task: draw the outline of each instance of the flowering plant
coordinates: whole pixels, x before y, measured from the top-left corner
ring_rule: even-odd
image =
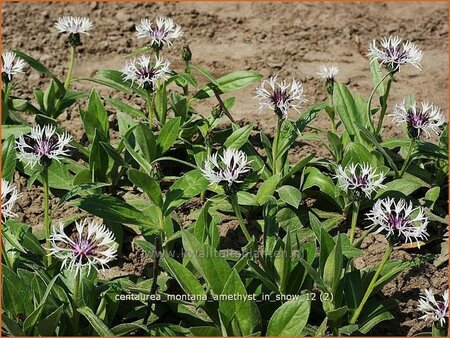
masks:
[[[304,82],[276,74],[266,79],[256,70],[236,71],[217,77],[195,63],[196,49],[180,43],[185,30],[170,17],[142,18],[135,26],[135,42],[146,41],[145,46],[131,52],[120,69],[102,69],[92,76],[77,76],[82,43],[95,34],[96,25],[87,17],[63,16],[52,27],[67,40],[69,61],[64,80],[25,51],[16,50],[2,54],[2,230],[3,312],[2,329],[9,335],[72,335],[281,336],[370,335],[378,324],[394,317],[379,295],[379,290],[406,269],[426,263],[433,242],[442,243],[447,219],[445,187],[448,177],[447,123],[441,109],[425,100],[419,104],[411,96],[391,107],[389,99],[391,89],[402,85],[402,69],[409,65],[420,72],[422,58],[426,57],[415,43],[393,36],[369,43],[367,64],[374,86],[369,97],[353,92],[341,81],[337,65],[321,65],[317,74],[323,85],[324,102],[311,102]],[[254,90],[254,112],[273,112],[274,132],[256,134],[253,125],[235,121],[234,95],[248,86]],[[447,326],[448,291],[439,296],[429,289],[413,300],[435,335],[442,335]],[[38,228],[30,226],[20,213],[24,184],[37,189],[44,219]],[[47,89],[34,89],[34,99],[14,95],[24,71],[33,70],[48,78]],[[377,234],[384,234],[383,251],[375,266],[361,267],[356,259],[364,254],[363,242]],[[308,152],[293,160],[291,150],[306,139],[322,142],[327,155]],[[81,138],[64,126],[62,113],[79,111]],[[385,115],[406,131],[397,139],[384,139]],[[132,255],[139,256],[143,263],[135,274],[122,271]],[[413,249],[418,254],[407,262],[395,259],[394,251],[401,248]],[[319,113],[329,117],[329,126],[313,126]],[[169,50],[180,49],[180,60],[170,57]],[[75,212],[67,216],[61,210],[71,207]],[[74,90],[81,83],[90,90]]]

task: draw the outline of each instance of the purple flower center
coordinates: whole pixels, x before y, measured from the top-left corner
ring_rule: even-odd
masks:
[[[33,152],[41,158],[49,159],[49,156],[53,150],[55,150],[56,146],[58,142],[58,138],[55,134],[51,136],[53,137],[47,138],[43,135],[42,140],[37,140],[28,136],[25,136],[24,139],[26,144],[31,147],[31,149],[26,147],[25,151],[32,152]]]
[[[146,66],[148,67],[143,67],[137,70],[137,72],[136,72],[139,78],[143,79],[150,80],[156,75],[156,70],[152,67],[150,67]]]
[[[409,221],[401,215],[389,214],[387,219],[388,225],[390,228],[395,229],[403,228],[408,225],[409,225]]]
[[[290,101],[290,94],[284,90],[280,88],[276,89],[271,97],[271,100],[275,107],[279,110],[288,108],[288,105],[287,105]]]
[[[163,40],[165,38],[166,34],[166,33],[163,27],[159,28],[157,28],[152,31],[153,38],[157,40]]]
[[[401,49],[393,49],[395,48],[389,49],[390,48],[386,49],[386,55],[392,60],[395,65],[395,69],[399,67],[399,65],[403,64],[405,63],[407,58],[407,52]]]
[[[82,240],[76,241],[71,245],[71,249],[77,254],[75,255],[81,256],[83,260],[87,260],[87,257],[91,256],[95,256],[95,249],[97,248],[97,244],[89,241],[85,239],[80,239]]]
[[[412,127],[417,128],[426,124],[429,122],[430,117],[429,113],[425,112],[426,113],[422,112],[418,111],[419,112],[413,112],[413,110],[409,109],[407,113],[407,121],[408,125]]]
[[[360,176],[356,175],[355,174],[354,181],[355,185],[359,186],[360,187],[366,186],[368,184],[369,178],[367,174],[365,174]]]

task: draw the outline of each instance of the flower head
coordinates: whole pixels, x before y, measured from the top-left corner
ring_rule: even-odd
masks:
[[[16,217],[16,214],[12,210],[17,200],[20,195],[14,185],[6,180],[2,178],[1,192],[2,216],[2,222],[10,218]]]
[[[217,152],[214,154],[209,156],[207,160],[205,161],[204,166],[201,170],[204,177],[209,180],[213,184],[221,184],[225,185],[225,188],[229,188],[238,183],[242,183],[242,175],[250,171],[249,162],[245,153],[242,151],[235,149],[226,149],[220,157]]]
[[[366,214],[368,220],[372,223],[370,226],[374,225],[378,226],[376,233],[384,231],[387,233],[387,237],[393,237],[398,241],[402,241],[411,243],[415,240],[419,246],[420,244],[419,240],[426,240],[428,237],[427,228],[428,224],[428,220],[425,215],[424,211],[421,207],[413,208],[413,204],[402,199],[397,202],[394,199],[388,198],[377,201],[370,212]]]
[[[277,76],[273,76],[268,80],[264,80],[256,90],[256,94],[255,98],[259,100],[259,107],[258,109],[260,112],[265,109],[273,110],[280,118],[287,118],[288,110],[291,108],[297,111],[301,108],[302,104],[307,101],[303,93],[303,88],[301,83],[294,80],[294,78],[290,84],[283,80],[278,83],[277,80]]]
[[[368,54],[371,58],[371,62],[378,60],[381,64],[386,66],[390,72],[395,72],[399,71],[402,65],[409,64],[420,70],[421,70],[420,60],[422,59],[423,53],[416,45],[409,41],[407,41],[401,44],[401,39],[397,36],[391,36],[388,38],[384,37],[380,39],[381,48],[378,47],[378,42],[374,39],[369,47],[369,52]]]
[[[89,35],[88,31],[93,28],[93,24],[90,19],[85,17],[64,16],[59,18],[55,24],[55,28],[61,33],[81,34],[85,34]]]
[[[138,38],[151,38],[151,43],[154,48],[161,49],[165,45],[171,46],[174,39],[181,37],[183,33],[180,26],[174,23],[172,19],[168,18],[158,17],[156,20],[156,25],[152,25],[151,21],[147,18],[142,18],[140,24],[136,24],[136,33],[135,33]]]
[[[80,273],[83,267],[88,266],[89,272],[93,266],[98,270],[97,265],[104,269],[110,261],[116,258],[117,252],[115,242],[115,238],[112,232],[108,230],[104,224],[98,223],[85,219],[80,222],[76,222],[76,233],[70,237],[64,233],[64,226],[61,221],[59,228],[54,228],[53,233],[50,238],[51,245],[50,254],[62,260],[62,268],[75,269],[76,274]]]
[[[421,312],[426,313],[419,319],[426,319],[430,318],[435,322],[439,322],[440,326],[444,326],[446,319],[444,318],[448,317],[448,290],[445,291],[442,297],[442,300],[436,301],[435,296],[432,290],[428,289],[419,297],[418,307]]]
[[[325,65],[321,65],[319,68],[319,70],[316,74],[323,79],[327,80],[328,81],[334,81],[334,79],[338,73],[339,71],[338,67],[334,65],[329,66],[329,67]]]
[[[13,52],[3,52],[2,55],[2,73],[4,81],[7,80],[8,82],[11,81],[13,76],[23,72],[23,68],[25,67],[25,61],[16,56],[17,55]]]
[[[428,137],[430,137],[430,130],[439,135],[440,128],[445,122],[445,118],[440,109],[436,106],[427,102],[421,102],[421,108],[417,108],[416,102],[414,102],[410,105],[407,105],[404,99],[402,102],[394,106],[392,114],[389,115],[393,117],[393,121],[399,124],[402,123],[407,123],[408,132],[411,138],[418,138],[423,133]]]
[[[345,168],[339,165],[336,171],[335,177],[338,179],[338,185],[351,196],[357,199],[361,198],[363,193],[367,198],[370,198],[372,193],[376,191],[380,188],[385,187],[382,183],[385,178],[384,173],[376,173],[375,169],[366,163],[362,164],[352,164],[347,165]]]
[[[143,55],[137,59],[131,61],[127,61],[125,65],[122,69],[123,79],[132,81],[132,83],[136,82],[138,86],[143,88],[149,91],[154,91],[156,87],[159,80],[163,81],[167,79],[170,71],[170,61],[164,61],[161,59],[156,57],[153,63],[150,56]]]
[[[40,126],[38,125],[33,127],[30,134],[26,135],[22,135],[16,143],[16,146],[19,153],[19,158],[25,162],[26,162],[26,166],[30,166],[32,168],[38,163],[43,166],[49,166],[52,160],[60,161],[61,156],[68,156],[68,147],[72,138],[69,134],[64,132],[61,136],[55,132],[57,128],[51,125]]]

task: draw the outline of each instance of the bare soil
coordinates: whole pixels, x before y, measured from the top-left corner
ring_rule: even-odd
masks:
[[[197,3],[2,3],[3,24],[2,29],[3,49],[19,49],[38,59],[56,74],[65,75],[68,59],[68,51],[64,36],[58,35],[53,26],[58,17],[65,15],[89,16],[96,25],[89,36],[83,36],[75,72],[76,76],[92,76],[100,69],[120,69],[129,53],[145,44],[134,36],[134,25],[143,17],[169,16],[184,29],[184,37],[163,55],[171,60],[174,69],[182,69],[183,65],[180,55],[182,46],[188,43],[193,53],[193,63],[204,67],[215,76],[242,69],[259,71],[266,77],[279,73],[280,77],[301,79],[309,104],[327,99],[323,83],[315,74],[320,64],[336,64],[340,69],[337,79],[367,97],[372,89],[368,60],[366,54],[368,45],[372,39],[391,34],[412,40],[424,51],[423,72],[405,66],[397,76],[391,92],[389,106],[411,93],[419,100],[428,100],[438,105],[446,112],[448,107],[447,83],[448,75],[448,9],[446,3],[235,3],[208,2]],[[384,301],[392,297],[400,300],[393,312],[396,319],[379,326],[371,335],[411,335],[423,331],[428,323],[418,319],[417,302],[420,291],[430,287],[442,293],[447,286],[447,266],[437,268],[428,263],[407,271],[383,288]],[[236,120],[243,120],[270,134],[274,131],[276,118],[270,111],[257,113],[253,86],[238,93],[232,113]],[[40,187],[26,188],[25,178],[16,176],[22,195],[16,210],[20,220],[37,227],[42,223],[42,191]],[[113,267],[117,273],[143,274],[149,261],[141,251],[128,243],[130,254]],[[363,267],[374,266],[379,262],[386,244],[382,235],[371,235],[363,242],[364,256],[357,261]],[[49,80],[28,68],[22,81],[14,94],[32,99],[32,89],[37,88],[44,89]],[[62,126],[78,140],[82,138],[84,131],[78,114],[75,110],[61,116]],[[301,142],[289,153],[292,161],[312,152],[322,156],[328,156],[320,142]],[[236,244],[240,238],[238,224],[230,219],[220,230],[224,248]],[[392,124],[389,117],[385,119],[384,139],[401,135],[402,130]],[[55,220],[67,218],[77,212],[75,208],[65,207],[53,216]],[[316,117],[313,125],[326,130],[330,127],[326,114]],[[396,250],[393,256],[404,261],[410,259],[414,254],[404,250]],[[76,82],[74,89],[89,90],[92,84],[85,82]],[[110,91],[97,87],[104,96],[110,95]],[[51,204],[58,202],[55,196]]]

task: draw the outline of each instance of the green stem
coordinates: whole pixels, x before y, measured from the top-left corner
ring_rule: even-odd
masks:
[[[390,92],[391,84],[393,80],[393,76],[392,73],[389,72],[390,76],[387,82],[386,91],[382,104],[379,121],[378,122],[376,133],[376,135],[379,135],[380,131],[381,131],[382,125],[387,108],[387,100]]]
[[[283,122],[283,118],[278,118],[276,131],[275,132],[273,145],[272,150],[272,170],[274,175],[278,173],[277,163],[279,142],[281,127]]]
[[[391,73],[392,72],[387,72],[383,77],[377,84],[372,91],[369,97],[368,103],[367,106],[367,114],[371,123],[373,129],[373,118],[371,112],[371,104],[373,97],[375,93],[378,88],[383,82]]]
[[[357,221],[360,207],[360,203],[359,201],[355,201],[353,205],[352,212],[352,217],[350,235],[350,240],[351,244],[353,244]]]
[[[51,247],[50,238],[50,231],[49,208],[49,197],[48,174],[48,167],[44,166],[42,173],[42,177],[44,194],[44,219],[45,237],[46,245],[48,252],[49,254],[50,252]],[[51,266],[52,261],[52,257],[51,255],[47,255],[47,267]]]
[[[241,212],[238,203],[236,194],[235,194],[231,196],[230,195],[229,199],[235,213],[238,219],[238,221],[242,231],[244,234],[246,238],[249,243],[253,240],[245,225],[245,223]]]
[[[153,95],[149,93],[148,92],[147,100],[148,118],[149,123],[150,127],[151,129],[153,125],[154,114],[153,103]]]
[[[407,155],[403,164],[400,172],[399,173],[399,177],[397,178],[401,178],[406,170],[409,164],[414,146],[415,140],[412,138],[410,138],[410,142],[409,144],[408,151]]]
[[[350,324],[355,324],[364,307],[365,304],[372,293],[379,276],[385,264],[388,260],[392,252],[393,248],[394,247],[390,244],[389,244],[375,273],[363,297],[363,298],[355,312],[350,321]]]
[[[331,122],[332,131],[335,135],[336,131],[335,114],[334,110],[334,106],[333,95],[331,94],[329,94],[329,103],[332,110],[329,115]]]
[[[76,54],[76,50],[74,46],[71,46],[70,59],[68,71],[64,84],[64,88],[67,90],[69,87],[71,83],[73,73],[75,62]]]

